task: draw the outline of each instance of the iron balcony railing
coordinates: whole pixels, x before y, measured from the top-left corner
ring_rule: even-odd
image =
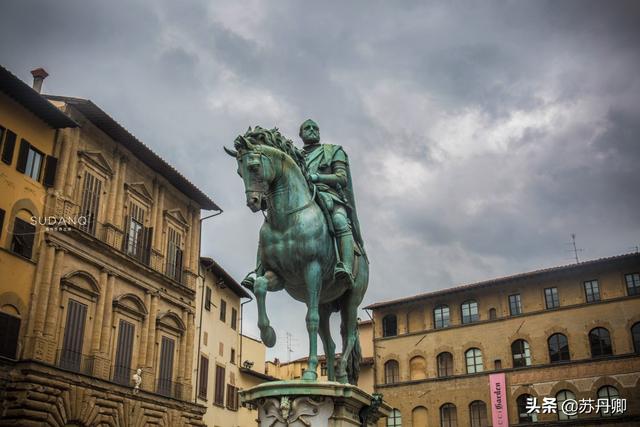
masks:
[[[179,399],[183,398],[184,384],[172,381],[168,379],[158,378],[157,383],[156,392],[161,395],[174,398]]]
[[[129,386],[133,387],[135,385],[134,382],[133,377],[136,372],[136,370],[130,368],[130,366],[114,365],[111,368],[111,380],[116,383],[125,386]]]
[[[67,349],[59,349],[57,352],[57,366],[63,369],[84,374],[91,375],[93,374],[94,362],[94,356],[87,355]]]

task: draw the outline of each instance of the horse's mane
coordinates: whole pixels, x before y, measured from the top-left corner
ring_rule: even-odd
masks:
[[[252,144],[265,145],[276,149],[288,155],[300,169],[307,182],[311,183],[306,164],[303,151],[294,146],[292,141],[283,136],[277,128],[269,129],[262,128],[256,125],[253,129],[250,127],[245,134],[237,137],[234,143],[235,150],[248,149],[247,140]]]

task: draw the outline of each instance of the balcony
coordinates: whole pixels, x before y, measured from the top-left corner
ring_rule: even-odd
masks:
[[[93,375],[94,365],[94,356],[87,355],[67,349],[57,349],[56,364],[59,368],[70,371],[89,375]]]
[[[130,368],[129,366],[113,365],[111,368],[111,380],[116,383],[124,386],[133,387],[134,385],[133,376],[136,372],[136,370]]]
[[[189,396],[184,396],[184,391],[187,389],[184,384],[165,379],[159,378],[157,382],[156,392],[161,395],[177,399],[187,398]]]

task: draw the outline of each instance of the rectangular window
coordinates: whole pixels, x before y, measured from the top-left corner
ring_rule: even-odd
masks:
[[[62,348],[59,356],[58,363],[61,368],[70,370],[80,372],[82,368],[83,357],[82,353],[84,336],[84,331],[87,312],[87,305],[69,298],[67,308],[67,315],[64,333]]]
[[[593,280],[589,281],[585,281],[584,286],[586,301],[588,303],[600,301],[599,285],[597,280]]]
[[[521,299],[520,294],[514,294],[509,296],[509,298],[510,314],[513,316],[522,314]]]
[[[231,328],[234,330],[238,329],[237,328],[237,312],[236,308],[232,307],[231,312]]]
[[[175,342],[173,339],[163,336],[161,341],[160,360],[159,372],[158,377],[157,392],[162,395],[169,396],[174,396],[175,389],[173,381],[173,364],[175,348]]]
[[[226,322],[226,301],[222,299],[221,301],[220,308],[220,321],[225,322]]]
[[[198,397],[207,400],[208,371],[208,362],[209,362],[208,358],[201,354],[200,363],[199,381],[198,390]]]
[[[80,229],[90,234],[95,235],[96,231],[96,225],[98,221],[98,217],[102,182],[92,174],[87,171],[84,174],[84,181],[82,193],[82,202],[80,210],[80,216],[82,221],[80,224]]]
[[[236,364],[236,360],[235,362],[236,356],[236,352],[234,348],[231,348],[230,353],[230,361],[232,364]]]
[[[546,288],[544,289],[545,299],[545,304],[547,309],[551,309],[554,308],[559,307],[560,303],[559,302],[558,291],[556,287],[551,287],[553,288]]]
[[[212,302],[211,304],[212,289],[210,287],[206,287],[205,290],[205,298],[204,305],[206,310],[208,311],[212,310],[211,309]]]
[[[39,181],[41,173],[44,155],[43,153],[30,146],[28,151],[26,167],[25,174],[30,177],[36,181]]]
[[[238,410],[238,388],[228,383],[227,388],[227,407],[229,410],[236,411]]]
[[[631,296],[640,294],[640,273],[633,273],[631,274],[626,274],[625,277],[628,295]]]
[[[215,391],[214,402],[217,405],[222,406],[224,405],[225,369],[223,366],[216,365]]]
[[[12,359],[15,359],[17,354],[17,348],[21,319],[2,312],[0,312],[0,356]]]
[[[131,323],[121,319],[119,323],[115,362],[113,374],[113,381],[123,385],[130,385],[133,372],[131,369],[131,365],[133,349],[133,344],[135,333],[135,326]]]
[[[181,249],[181,236],[179,232],[169,226],[168,233],[167,260],[166,272],[167,276],[181,283],[182,273],[182,255],[183,253]]]
[[[439,306],[434,309],[434,328],[441,328],[448,327],[450,318],[449,313],[449,306]]]
[[[144,249],[144,238],[143,234],[144,230],[144,211],[141,207],[134,203],[131,203],[129,208],[130,214],[127,220],[128,224],[127,228],[127,233],[125,241],[126,242],[125,249],[126,253],[134,257],[140,257]]]
[[[11,251],[26,258],[31,259],[32,255],[36,229],[35,226],[17,217],[14,220],[13,235],[12,233]]]
[[[6,128],[5,133],[4,143],[2,149],[2,153],[1,160],[5,163],[9,165],[12,163],[13,155],[15,147],[16,138],[16,134],[10,130]]]

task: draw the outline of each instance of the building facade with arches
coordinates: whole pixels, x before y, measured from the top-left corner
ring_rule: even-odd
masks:
[[[491,376],[503,374],[509,426],[539,425],[544,426],[577,423],[584,426],[609,425],[631,426],[640,424],[640,254],[634,253],[541,270],[369,305],[374,317],[375,388],[394,409],[390,417],[380,425],[409,426],[483,427],[492,425]],[[526,413],[527,398],[542,402],[545,397],[555,398],[559,409],[566,400],[585,401],[626,399],[626,412],[617,414],[595,411],[580,413]]]
[[[172,167],[91,101],[75,98],[37,95],[51,108],[75,126],[50,132],[49,151],[56,158],[57,168],[41,195],[42,202],[37,213],[51,219],[54,224],[38,225],[32,247],[32,276],[13,280],[8,284],[14,293],[0,292],[0,307],[11,306],[21,311],[21,326],[15,337],[1,331],[3,343],[14,339],[17,350],[13,356],[0,359],[0,422],[13,425],[90,426],[202,426],[205,408],[193,399],[196,298],[196,284],[199,272],[201,210],[220,210],[216,204]]]

